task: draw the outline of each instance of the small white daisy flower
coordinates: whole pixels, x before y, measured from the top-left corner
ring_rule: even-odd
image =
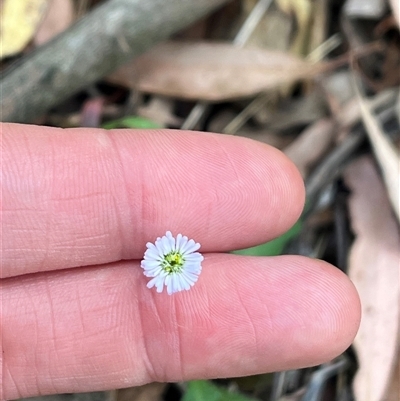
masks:
[[[156,287],[157,292],[161,293],[165,284],[169,295],[184,290],[188,290],[194,285],[197,280],[202,268],[201,263],[205,258],[197,251],[201,245],[193,240],[179,233],[175,239],[169,230],[165,236],[156,238],[155,244],[147,243],[147,249],[141,262],[141,266],[144,270],[144,276],[153,278],[147,284],[148,288]]]

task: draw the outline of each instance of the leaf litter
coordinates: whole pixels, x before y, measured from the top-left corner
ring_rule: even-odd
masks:
[[[219,101],[250,96],[286,83],[291,83],[301,79],[310,78],[323,71],[327,67],[317,64],[313,64],[284,52],[272,51],[256,48],[239,48],[235,45],[224,43],[217,43],[167,42],[156,47],[127,66],[117,71],[109,79],[115,83],[126,83],[127,76],[132,87],[143,92],[152,93],[192,100],[199,99],[209,101]]]

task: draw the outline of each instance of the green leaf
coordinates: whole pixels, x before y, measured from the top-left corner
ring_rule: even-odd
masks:
[[[255,401],[253,399],[241,394],[235,393],[230,392],[224,388],[217,386],[209,381],[204,381],[200,380],[198,381],[192,381],[188,383],[187,390],[182,399],[182,401]]]
[[[111,121],[106,123],[101,126],[106,129],[123,128],[146,129],[152,129],[161,128],[160,125],[148,119],[142,117],[136,116],[130,116]]]
[[[293,238],[298,235],[301,229],[301,222],[299,219],[292,228],[285,233],[279,237],[269,242],[253,247],[245,249],[239,250],[232,252],[235,254],[253,256],[275,256],[280,255],[283,251],[286,244]]]

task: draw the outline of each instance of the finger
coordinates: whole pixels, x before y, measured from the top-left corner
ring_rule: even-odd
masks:
[[[243,138],[193,132],[120,130],[109,132],[93,129],[62,130],[53,128],[12,124],[3,124],[3,270],[3,277],[47,270],[106,263],[123,259],[137,259],[142,257],[147,241],[153,241],[168,230],[190,236],[202,244],[202,251],[223,251],[247,247],[271,239],[288,229],[298,217],[302,209],[304,197],[303,183],[294,165],[283,155],[272,147]]]
[[[270,258],[257,258],[213,254],[206,256],[203,271],[198,282],[191,290],[169,296],[165,292],[160,294],[146,288],[146,280],[136,263],[120,262],[110,266],[75,269],[4,279],[2,312],[4,397],[10,399],[40,394],[98,390],[138,385],[151,381],[176,381],[192,379],[249,375],[317,364],[331,359],[349,346],[357,330],[360,317],[360,308],[357,294],[349,280],[340,271],[325,263],[301,257],[290,256]]]

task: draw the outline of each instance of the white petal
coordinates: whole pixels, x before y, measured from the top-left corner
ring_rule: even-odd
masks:
[[[157,249],[158,254],[160,255],[164,255],[164,251],[161,238],[158,238],[155,242],[155,246]]]
[[[159,280],[161,279],[157,276],[158,277],[155,277],[148,282],[147,285],[148,288],[151,288],[156,285]]]
[[[156,246],[152,243],[148,242],[146,245],[146,247],[149,249],[145,252],[148,252],[150,250],[156,253],[158,252]]]
[[[163,252],[164,255],[167,254],[172,251],[173,247],[172,249],[169,242],[169,240],[165,235],[161,240]]]
[[[176,280],[178,284],[177,284],[179,287],[179,291],[183,291],[184,290],[186,285],[187,285],[187,281],[185,277],[182,273],[182,272],[177,276]]]
[[[182,272],[179,278],[181,285],[182,289],[186,290],[190,289],[190,284],[191,280],[186,276],[184,272]]]
[[[183,290],[183,288],[181,284],[181,273],[172,275],[172,287],[173,293],[178,292]]]
[[[186,245],[188,241],[188,237],[186,236],[182,236],[180,240],[180,242],[179,249],[178,247],[175,249],[182,253],[182,250]]]
[[[144,274],[149,277],[157,275],[162,272],[162,268],[160,266],[157,266],[153,267],[142,267],[144,271],[143,274]]]
[[[164,290],[163,289],[165,282],[164,278],[160,276],[157,277],[158,279],[155,284],[156,288],[158,293],[160,293]]]
[[[193,243],[194,241],[192,240],[188,240],[183,244],[182,245],[180,249],[181,252],[184,253],[186,252],[186,248],[187,250],[190,246],[192,241]]]
[[[147,277],[156,277],[161,275],[162,271],[162,269],[158,268],[160,269],[146,270],[142,273]]]
[[[154,278],[148,282],[146,286],[150,289],[151,288],[155,285],[155,281],[156,279]]]
[[[184,256],[185,261],[190,262],[199,262],[199,263],[204,260],[203,256],[200,253],[196,252],[195,253],[189,254]]]
[[[171,295],[170,291],[171,287],[171,275],[167,275],[169,276],[165,277],[165,281],[164,283],[167,288],[167,291],[169,295]]]
[[[182,253],[188,254],[193,252],[199,249],[200,248],[200,244],[195,242],[193,239],[192,239],[187,242],[186,246],[181,249]]]
[[[185,272],[187,271],[180,273],[183,274],[190,283],[193,283],[197,281],[198,277],[198,275],[194,273],[190,272]]]
[[[202,262],[202,260],[200,259],[195,260],[197,259],[193,260],[186,260],[185,262],[185,266],[200,266]]]
[[[170,275],[171,278],[168,286],[167,287],[167,291],[170,295],[174,293],[179,291],[179,290],[176,285],[176,275],[172,275],[174,274]]]
[[[201,271],[201,267],[202,269],[201,263],[193,262],[186,262],[184,266],[184,271],[189,271],[194,272]]]
[[[182,238],[182,234],[179,233],[176,238],[175,250],[179,250],[181,246]]]
[[[149,249],[145,252],[144,257],[145,258],[151,258],[155,260],[161,259],[162,258],[162,254],[161,256],[155,247],[155,250],[151,249]]]
[[[166,236],[168,240],[169,244],[170,250],[175,250],[175,239],[170,231],[167,231]]]
[[[199,275],[200,275],[201,271],[185,271],[185,276],[189,277],[193,280],[196,280]]]
[[[141,264],[143,266],[141,267],[147,268],[160,267],[161,265],[159,261],[152,259],[144,259]]]

